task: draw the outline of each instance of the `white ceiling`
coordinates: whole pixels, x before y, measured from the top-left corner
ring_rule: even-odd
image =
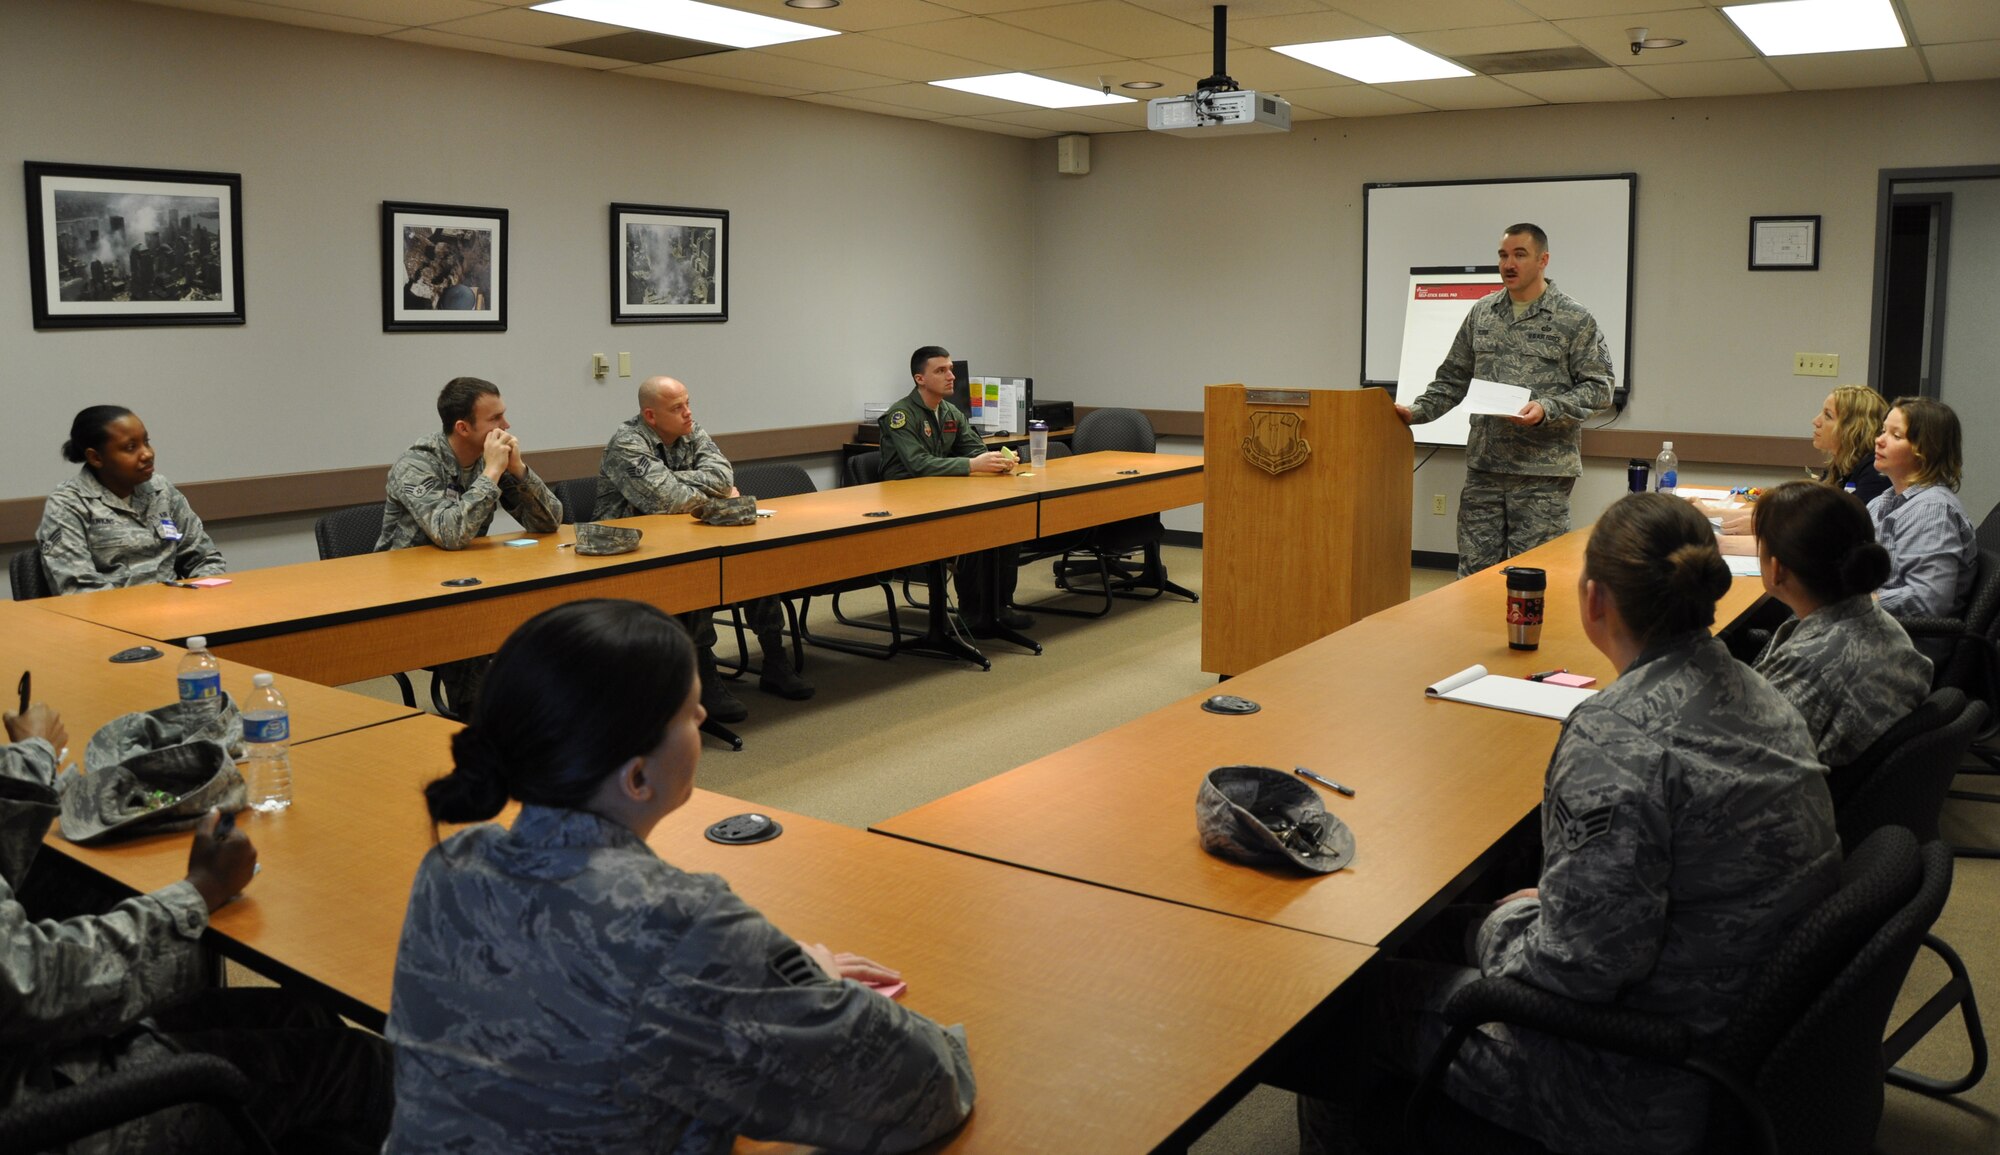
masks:
[[[1187,93],[1212,70],[1212,7],[1203,0],[847,0],[832,10],[792,10],[776,0],[712,0],[728,6],[838,30],[837,37],[646,64],[549,47],[630,30],[530,10],[531,0],[142,0],[158,5],[509,56],[817,103],[1024,137],[1143,130],[1146,97]],[[1725,0],[1236,0],[1228,10],[1228,72],[1242,87],[1284,95],[1296,121],[1545,104],[1633,101],[2000,78],[2000,3],[1995,0],[1893,0],[1912,43],[1904,49],[1772,58],[1763,57],[1718,10]],[[1445,57],[1544,49],[1586,49],[1609,67],[1373,85],[1357,83],[1270,51],[1271,45],[1388,34]],[[928,81],[1017,70],[1135,96],[1136,104],[1055,112],[931,86]],[[1637,25],[1687,44],[1631,56],[1625,29]],[[1157,79],[1164,87],[1151,92],[1124,92],[1118,84]]]

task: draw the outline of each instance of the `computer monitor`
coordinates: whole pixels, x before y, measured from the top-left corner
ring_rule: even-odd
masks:
[[[954,374],[954,383],[950,399],[954,405],[963,412],[970,414],[972,410],[970,373],[968,360],[954,359],[952,363]]]

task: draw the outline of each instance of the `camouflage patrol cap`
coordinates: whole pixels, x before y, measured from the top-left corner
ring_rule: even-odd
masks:
[[[247,800],[246,784],[221,743],[198,740],[142,753],[116,765],[78,777],[71,776],[61,798],[61,832],[67,840],[82,843],[192,828],[211,807],[233,812],[243,809]]]
[[[577,553],[590,556],[605,556],[626,553],[636,549],[642,536],[642,531],[633,527],[615,526],[594,522],[586,522],[575,525],[575,547]]]
[[[719,526],[740,526],[754,524],[756,517],[756,498],[752,496],[714,497],[693,508],[692,514],[705,524]]]
[[[1203,847],[1212,854],[1244,863],[1289,865],[1317,873],[1331,873],[1351,864],[1356,849],[1352,833],[1339,819],[1328,813],[1318,794],[1300,779],[1270,767],[1241,765],[1216,768],[1204,777],[1197,799],[1197,825]]]
[[[240,710],[226,691],[221,694],[220,704],[213,712],[194,712],[178,701],[149,711],[124,714],[106,723],[93,734],[84,752],[84,769],[91,775],[112,768],[141,754],[203,739],[220,743],[234,757],[242,750],[242,724]]]

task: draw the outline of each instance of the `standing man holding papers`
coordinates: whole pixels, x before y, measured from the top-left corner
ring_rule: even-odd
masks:
[[[1475,379],[1527,388],[1530,399],[1513,415],[1472,414],[1466,452],[1467,473],[1458,516],[1459,577],[1467,576],[1564,534],[1570,530],[1569,495],[1581,470],[1580,435],[1583,421],[1612,404],[1613,371],[1606,344],[1593,315],[1545,279],[1549,257],[1546,232],[1534,223],[1520,223],[1506,228],[1497,255],[1504,288],[1473,305],[1435,379],[1413,405],[1395,407],[1405,425],[1430,422],[1463,402]]]

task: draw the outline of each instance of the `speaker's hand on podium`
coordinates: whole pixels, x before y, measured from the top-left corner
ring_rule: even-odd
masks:
[[[1410,408],[1397,403],[1394,407],[1395,412],[1399,420],[1407,426],[1413,423],[1413,414]]]

